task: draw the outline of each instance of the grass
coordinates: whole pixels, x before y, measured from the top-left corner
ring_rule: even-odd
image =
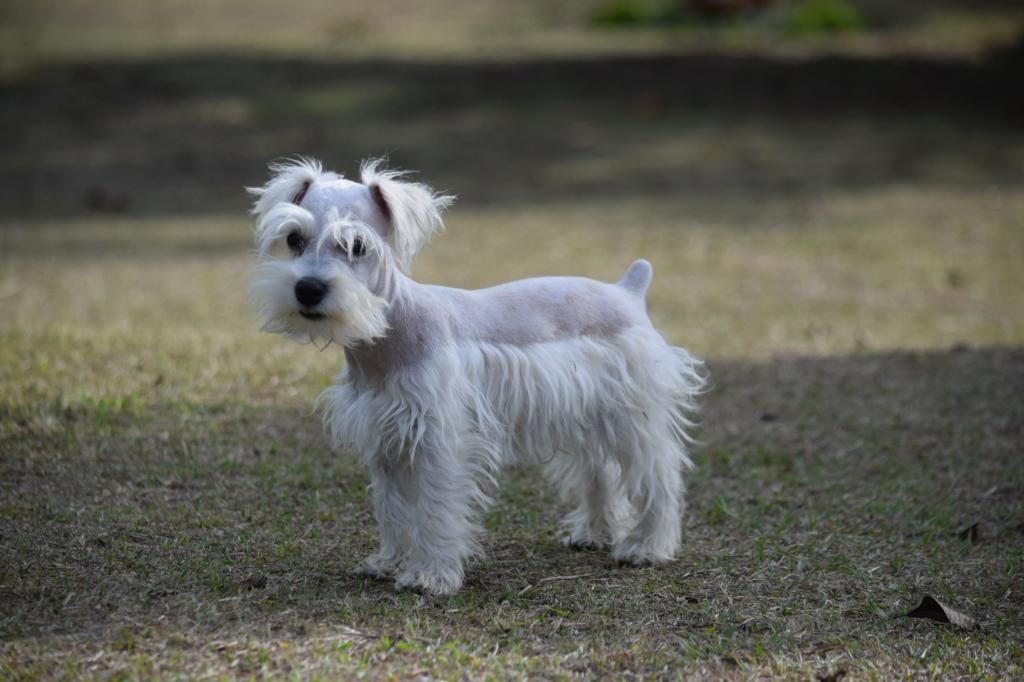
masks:
[[[138,33],[116,33],[112,61],[90,59],[88,25],[67,64],[49,60],[0,83],[0,126],[7,142],[0,173],[0,678],[522,678],[1013,678],[1022,676],[1024,523],[1024,301],[1024,140],[997,62],[835,58],[803,65],[769,57],[543,60],[514,64],[412,60],[364,64],[320,58],[128,56],[153,17],[140,9]],[[601,554],[565,550],[554,537],[562,509],[532,468],[507,471],[497,503],[485,516],[487,557],[471,569],[464,592],[441,600],[403,592],[347,573],[375,542],[366,476],[351,457],[328,451],[311,401],[341,367],[341,355],[260,335],[244,298],[252,251],[242,185],[260,183],[265,161],[287,153],[315,153],[351,173],[358,157],[384,151],[460,197],[443,234],[416,261],[417,278],[469,288],[536,274],[570,273],[615,280],[636,256],[654,262],[650,312],[667,337],[707,359],[713,387],[706,395],[680,559],[667,566],[631,570]],[[901,618],[927,593],[977,619],[974,631]],[[870,2],[861,4],[870,26],[878,25]],[[45,25],[57,36],[69,14]],[[191,50],[191,39],[157,48]],[[959,533],[976,522],[977,543]]]
[[[612,279],[634,254],[650,254],[658,271],[650,307],[669,337],[708,357],[715,387],[707,397],[682,556],[671,566],[637,570],[615,566],[604,554],[567,552],[554,539],[560,508],[532,470],[513,470],[487,520],[487,559],[472,570],[464,593],[437,601],[348,576],[346,570],[373,545],[366,479],[352,459],[328,453],[310,402],[339,366],[340,356],[258,335],[244,303],[248,227],[236,218],[106,220],[19,222],[6,226],[3,289],[0,513],[3,554],[0,670],[16,677],[262,674],[407,676],[419,670],[436,677],[602,675],[804,676],[844,670],[856,676],[1019,674],[1021,621],[1011,596],[1021,589],[1024,470],[1018,460],[1024,376],[1019,281],[1021,195],[1010,194],[993,221],[969,197],[897,192],[817,201],[807,223],[782,229],[734,228],[647,216],[625,235],[617,227],[640,207],[590,213],[585,208],[452,211],[449,230],[417,262],[420,278],[471,286],[532,273],[574,271]],[[898,619],[925,591],[948,601],[981,621],[975,632]],[[983,533],[977,546],[958,539],[958,530],[977,522]]]

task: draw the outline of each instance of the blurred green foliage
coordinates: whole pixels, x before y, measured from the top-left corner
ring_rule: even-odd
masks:
[[[704,24],[711,20],[730,17],[730,24],[753,22],[758,16],[767,16],[770,20],[762,25],[771,27],[771,31],[794,37],[829,35],[864,30],[866,23],[857,8],[846,0],[796,0],[778,5],[767,3],[760,7],[754,2],[750,6],[738,5],[729,11],[696,14],[688,3],[680,0],[603,0],[590,15],[591,25],[606,28],[668,27],[686,24]]]
[[[865,23],[857,9],[845,0],[800,0],[789,10],[786,23],[786,33],[795,36],[810,36],[858,31],[865,27]]]
[[[610,28],[648,26],[660,26],[686,23],[692,20],[692,15],[688,12],[683,3],[669,0],[605,0],[592,13],[590,20],[594,26]]]

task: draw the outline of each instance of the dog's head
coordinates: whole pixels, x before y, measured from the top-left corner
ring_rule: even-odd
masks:
[[[380,169],[378,160],[363,163],[360,183],[350,181],[337,174],[323,171],[318,161],[300,160],[270,167],[275,174],[265,186],[249,190],[257,197],[253,211],[257,219],[255,235],[260,266],[249,290],[261,316],[264,330],[299,341],[332,340],[348,348],[387,334],[386,310],[398,267],[407,270],[418,250],[442,227],[441,213],[455,198],[436,194],[426,185],[401,181],[402,173]]]

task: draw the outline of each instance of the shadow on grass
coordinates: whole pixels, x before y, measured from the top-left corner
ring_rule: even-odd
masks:
[[[472,204],[510,204],[566,200],[609,201],[635,196],[676,201],[813,193],[836,187],[858,189],[892,182],[925,181],[986,184],[1020,180],[1019,160],[1004,142],[1022,132],[1024,97],[1015,85],[1024,62],[1020,45],[977,62],[948,59],[823,57],[808,60],[700,55],[494,62],[351,62],[210,56],[46,66],[0,88],[0,138],[7,158],[0,168],[0,203],[11,216],[69,215],[82,212],[143,214],[246,211],[243,185],[263,182],[267,160],[299,153],[317,155],[351,172],[357,159],[389,152],[395,164],[422,170],[433,185],[454,190]]]
[[[1006,588],[1000,556],[1020,556],[1024,543],[1024,472],[1019,452],[1024,436],[1024,352],[1014,347],[823,358],[781,358],[767,363],[711,362],[714,385],[706,403],[683,551],[672,565],[638,570],[616,566],[604,553],[568,551],[555,540],[559,507],[531,468],[507,474],[497,506],[486,517],[488,558],[471,570],[463,594],[436,600],[394,593],[388,585],[349,576],[347,570],[373,548],[375,532],[363,473],[353,458],[331,456],[307,405],[247,406],[183,411],[168,407],[99,419],[87,411],[52,412],[47,406],[4,413],[0,485],[0,637],[6,640],[66,634],[107,637],[108,627],[136,629],[173,623],[201,641],[247,633],[294,632],[344,625],[377,635],[518,641],[527,651],[580,640],[626,642],[641,629],[655,637],[682,632],[701,639],[707,628],[749,639],[741,623],[759,612],[757,628],[778,633],[820,628],[822,613],[800,611],[823,594],[847,601],[855,594],[856,627],[873,631],[886,626],[862,604],[892,604],[924,579],[951,589],[959,585],[998,629],[1016,618],[991,596]],[[965,547],[956,531],[979,522],[985,542]],[[971,552],[970,576],[948,557]],[[762,614],[765,602],[793,608]]]

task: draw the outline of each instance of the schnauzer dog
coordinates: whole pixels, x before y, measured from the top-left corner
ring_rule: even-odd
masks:
[[[417,251],[443,226],[441,214],[454,200],[373,161],[362,164],[360,183],[323,170],[318,161],[302,160],[270,167],[275,176],[263,187],[255,189],[256,242],[260,265],[249,291],[261,314],[262,329],[301,342],[332,341],[343,347],[347,366],[318,400],[334,448],[358,453],[370,473],[381,547],[354,570],[394,582],[396,587],[448,595],[462,587],[466,561],[481,552],[478,521],[501,468],[515,458],[540,463],[572,509],[563,522],[565,543],[582,547],[611,547],[614,559],[638,565],[671,560],[679,547],[683,492],[682,469],[691,465],[686,450],[696,398],[704,384],[701,361],[665,341],[647,317],[645,295],[654,273],[648,261],[636,260],[617,284],[572,277],[535,277],[480,290],[467,290],[417,283],[407,273]]]

